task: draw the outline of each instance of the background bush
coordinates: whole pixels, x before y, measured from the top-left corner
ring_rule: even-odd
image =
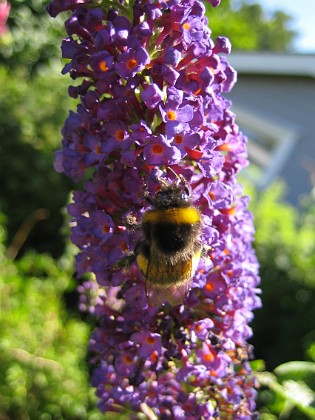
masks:
[[[260,265],[262,296],[263,307],[256,311],[253,326],[254,334],[252,340],[257,358],[264,360],[264,364],[254,362],[253,366],[262,371],[258,375],[262,387],[260,391],[258,401],[263,420],[281,418],[294,420],[315,418],[315,259],[315,202],[313,196],[306,197],[300,211],[284,201],[284,184],[279,182],[260,194],[252,188],[248,188],[252,199],[251,205],[255,219],[256,233],[255,246]],[[265,368],[273,373],[264,372]]]
[[[0,335],[0,419],[7,419],[96,419],[102,418],[95,408],[95,399],[89,385],[86,357],[89,327],[76,316],[66,310],[64,295],[71,286],[73,270],[72,266],[73,258],[68,248],[62,258],[56,260],[46,254],[32,252],[26,254],[16,262],[10,261],[5,254],[5,229],[2,223],[0,229],[1,234],[0,253],[1,268],[0,279],[0,292],[1,300],[0,323],[1,330]]]
[[[272,369],[282,362],[292,360],[301,360],[308,354],[315,339],[315,225],[315,204],[308,203],[306,207],[299,211],[283,201],[284,189],[283,184],[278,183],[264,192],[260,197],[252,191],[252,210],[255,216],[256,236],[255,247],[261,266],[260,273],[262,278],[263,300],[263,308],[256,312],[254,324],[255,334],[253,341],[256,348],[256,356],[265,360],[268,369]]]

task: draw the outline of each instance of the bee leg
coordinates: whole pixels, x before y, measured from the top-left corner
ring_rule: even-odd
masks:
[[[209,254],[213,249],[212,247],[207,245],[203,245],[201,249],[201,257],[205,264],[210,265],[212,265],[212,261],[210,256]]]
[[[145,255],[147,259],[147,256],[149,251],[148,246],[144,241],[139,241],[136,245],[134,251],[127,251],[122,259],[118,260],[113,266],[114,269],[122,269],[123,271],[127,271],[130,267],[130,266],[136,262],[137,258],[137,256],[141,253]]]
[[[209,258],[209,253],[215,249],[211,246],[203,244],[201,250],[201,256],[204,258]]]
[[[124,257],[116,262],[113,266],[114,269],[120,269],[123,271],[128,271],[128,270],[132,264],[136,261],[136,254],[133,252],[129,252],[131,253],[126,253]]]

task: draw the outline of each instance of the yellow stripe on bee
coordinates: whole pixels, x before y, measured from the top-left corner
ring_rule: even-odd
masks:
[[[138,254],[136,258],[137,263],[141,271],[144,275],[147,273],[148,261],[148,259],[142,254]]]
[[[199,213],[197,209],[191,206],[186,208],[173,208],[164,210],[160,210],[156,209],[147,211],[144,215],[142,221],[144,223],[148,222],[155,223],[162,223],[185,224],[194,224],[200,222],[201,218]]]

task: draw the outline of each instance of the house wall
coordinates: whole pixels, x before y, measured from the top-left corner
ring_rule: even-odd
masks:
[[[237,116],[237,109],[241,111],[242,118],[236,120],[242,130],[246,133],[246,123],[252,118],[259,117],[261,121],[265,122],[266,130],[274,124],[281,130],[283,127],[283,144],[291,145],[287,150],[283,149],[283,161],[275,164],[272,173],[272,178],[279,176],[283,177],[288,186],[288,192],[287,199],[292,203],[297,205],[301,196],[309,193],[315,185],[315,79],[310,77],[260,75],[238,74],[238,81],[231,93],[226,96],[233,101],[233,105]],[[268,183],[264,187],[268,186],[271,179],[268,179]]]

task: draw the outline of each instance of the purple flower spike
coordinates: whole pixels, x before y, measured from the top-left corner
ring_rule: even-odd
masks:
[[[65,10],[73,12],[65,24],[68,36],[62,43],[62,57],[69,60],[62,71],[77,82],[69,88],[69,96],[79,99],[77,109],[70,112],[62,131],[62,149],[56,153],[55,168],[83,186],[74,193],[68,212],[72,218],[70,239],[79,249],[75,264],[79,278],[84,278],[79,287],[81,309],[96,317],[99,322],[90,339],[91,362],[93,370],[92,384],[96,389],[100,411],[126,412],[133,417],[172,419],[255,419],[256,382],[250,370],[251,348],[247,341],[252,334],[250,326],[254,309],[260,307],[258,265],[252,246],[254,231],[252,217],[248,210],[248,202],[237,179],[239,171],[248,164],[245,138],[236,124],[230,101],[223,96],[236,83],[236,73],[222,54],[229,54],[232,45],[225,37],[218,37],[214,43],[210,36],[204,6],[199,0],[135,0],[132,7],[123,0],[93,2],[82,0],[53,0],[47,8],[53,17]],[[168,208],[164,187],[174,183],[184,189],[175,207]],[[185,235],[192,228],[200,230],[200,236],[186,248]],[[171,249],[163,254],[173,257],[166,261],[160,250],[157,237]],[[175,261],[172,247],[184,249],[179,262]],[[147,213],[156,196],[162,207]],[[160,283],[144,279],[153,271]],[[216,8],[221,0],[208,0]],[[144,214],[151,222],[141,224]]]

